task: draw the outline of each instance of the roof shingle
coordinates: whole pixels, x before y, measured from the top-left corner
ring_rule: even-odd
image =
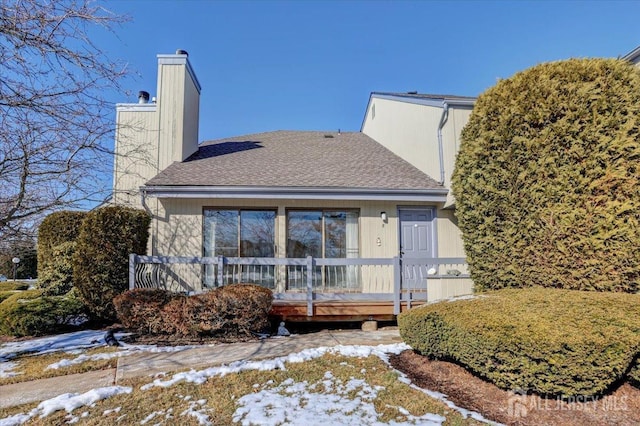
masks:
[[[437,182],[372,139],[360,132],[274,131],[211,141],[201,144],[198,151],[184,161],[172,164],[149,181],[145,186],[236,186],[388,189],[444,189]]]

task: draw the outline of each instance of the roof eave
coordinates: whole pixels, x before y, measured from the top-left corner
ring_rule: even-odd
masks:
[[[415,202],[431,202],[442,203],[446,202],[448,192],[447,188],[419,189],[381,189],[359,188],[331,188],[309,187],[266,187],[244,186],[144,186],[140,189],[145,196],[160,198],[220,198],[243,199],[304,199],[327,200],[369,200]]]
[[[453,98],[449,97],[437,98],[421,98],[377,92],[371,92],[369,98],[359,132],[363,132],[372,99],[379,99],[388,100],[407,103],[441,108],[445,108],[445,106],[462,107],[469,107],[473,108],[475,104],[476,98],[466,99]]]
[[[636,60],[640,58],[640,45],[633,50],[621,58],[621,59],[626,60],[630,62],[634,62],[634,64]]]
[[[387,94],[373,92],[371,94],[371,98],[383,99],[428,106],[438,107],[442,108],[444,104],[451,106],[456,106],[473,107],[476,100],[476,98],[466,99],[446,97],[440,98],[424,98]]]

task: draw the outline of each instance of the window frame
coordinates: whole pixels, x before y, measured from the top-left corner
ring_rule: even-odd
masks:
[[[274,251],[274,257],[278,257],[278,209],[275,207],[250,207],[246,208],[242,207],[216,207],[218,206],[210,207],[207,206],[202,208],[202,236],[201,240],[202,246],[202,256],[206,258],[206,226],[207,228],[206,219],[206,211],[236,211],[238,219],[237,236],[237,255],[232,257],[242,257],[240,254],[243,246],[241,245],[242,239],[241,231],[242,227],[241,216],[241,212],[244,211],[270,212],[274,213],[274,225],[273,229],[274,233],[273,247]],[[214,255],[209,257],[215,257],[218,255],[212,254]],[[250,256],[254,258],[258,256]]]
[[[316,266],[315,269],[313,283],[314,292],[360,292],[362,284],[358,267],[349,266],[345,267],[341,266]],[[362,237],[361,226],[361,208],[341,208],[337,207],[318,208],[311,207],[307,208],[297,208],[285,209],[285,256],[289,259],[290,227],[290,212],[319,212],[321,219],[321,258],[326,258],[326,229],[325,214],[328,212],[345,213],[356,213],[357,217],[357,230],[358,234],[357,239],[357,258],[360,258]],[[338,268],[344,268],[345,271],[351,268],[355,268],[354,283],[354,287],[336,286],[332,286],[328,284],[329,269],[334,270]],[[298,269],[295,267],[288,267],[286,273],[286,288],[288,292],[306,291],[306,284],[300,285],[298,278],[292,287],[290,279],[292,271]],[[306,283],[306,270],[300,270],[300,276]],[[345,246],[345,255],[344,259],[348,258],[348,251]]]
[[[285,257],[288,258],[289,248],[289,231],[290,227],[289,214],[291,212],[315,212],[319,211],[321,214],[321,242],[322,246],[321,251],[321,258],[326,258],[326,237],[325,218],[324,216],[325,212],[353,212],[357,213],[358,239],[357,241],[358,245],[358,258],[360,257],[362,237],[361,226],[361,208],[341,208],[337,207],[319,208],[312,207],[308,208],[297,208],[289,208],[285,209]]]
[[[227,256],[230,257],[241,257],[242,247],[242,212],[250,211],[255,212],[268,212],[273,214],[273,239],[272,243],[273,257],[277,257],[278,253],[278,209],[269,207],[251,207],[247,208],[239,207],[203,207],[202,212],[202,235],[201,239],[202,249],[202,256],[207,258],[207,237],[206,233],[207,227],[207,218],[213,216],[207,216],[207,211],[225,211],[236,212],[237,228],[237,250],[235,256]],[[259,268],[261,277],[265,267],[270,270],[271,280],[256,282],[258,284],[274,290],[276,289],[277,283],[276,270],[275,266],[229,265],[225,265],[223,276],[231,276],[232,282],[234,276],[241,277],[245,274],[250,274],[252,269]],[[202,265],[202,275],[203,287],[216,287],[224,285],[224,282],[218,282],[218,263]],[[210,257],[217,257],[214,250]],[[258,258],[261,256],[250,256],[254,258]],[[269,275],[269,271],[267,271],[267,278]],[[229,272],[226,267],[230,267]]]

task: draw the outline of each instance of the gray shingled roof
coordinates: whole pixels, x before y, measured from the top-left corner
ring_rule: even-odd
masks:
[[[148,182],[146,186],[236,186],[389,189],[444,189],[437,182],[372,139],[359,132],[344,133],[312,131],[275,131],[211,141],[202,144],[197,152],[184,161],[172,164]]]

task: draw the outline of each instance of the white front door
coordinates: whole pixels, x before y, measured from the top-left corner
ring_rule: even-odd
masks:
[[[435,242],[434,227],[435,209],[431,208],[423,209],[403,209],[399,210],[400,225],[400,254],[402,259],[423,259],[435,257]],[[402,276],[402,282],[403,288],[426,288],[427,271],[431,266],[425,263],[420,265],[407,265],[403,261]]]

